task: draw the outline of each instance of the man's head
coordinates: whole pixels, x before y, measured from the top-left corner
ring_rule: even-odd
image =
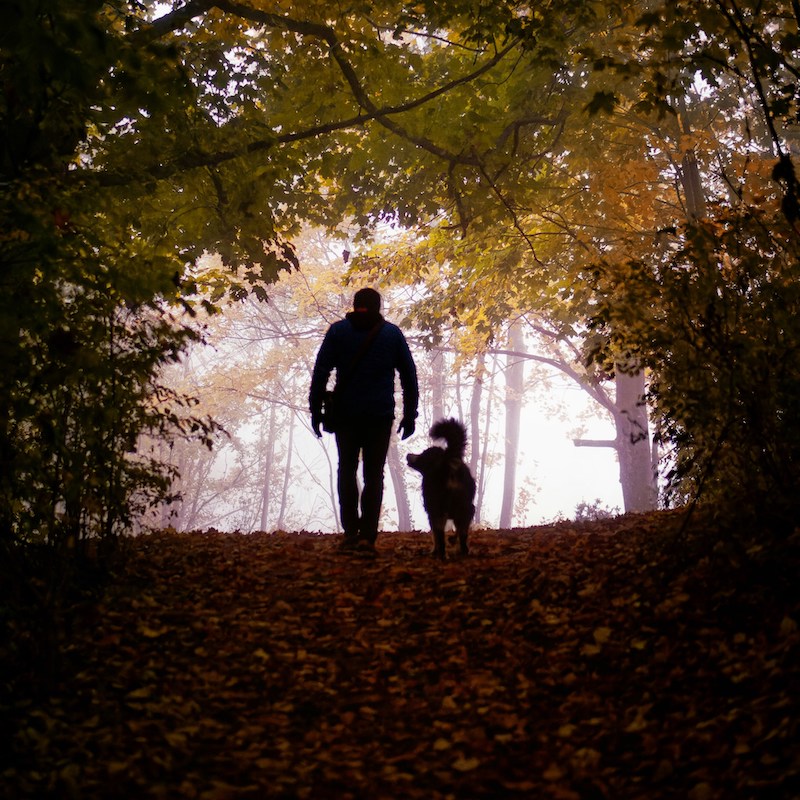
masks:
[[[376,290],[367,287],[359,290],[354,294],[353,306],[355,311],[365,311],[375,313],[380,312],[381,304],[381,296]]]

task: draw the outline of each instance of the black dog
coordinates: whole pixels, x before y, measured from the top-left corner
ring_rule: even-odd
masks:
[[[422,474],[422,489],[423,501],[434,539],[434,556],[445,559],[445,526],[449,518],[454,522],[462,555],[468,554],[467,539],[468,531],[475,511],[474,500],[476,485],[468,467],[463,460],[467,437],[464,425],[455,419],[444,419],[433,424],[429,436],[434,439],[444,439],[447,443],[447,449],[435,446],[428,448],[420,454],[408,454],[407,459],[408,465]]]

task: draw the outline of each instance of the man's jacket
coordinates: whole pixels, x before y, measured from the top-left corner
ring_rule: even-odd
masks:
[[[384,320],[381,315],[363,311],[352,311],[342,320],[330,325],[318,352],[312,376],[309,398],[309,405],[312,415],[319,413],[330,374],[336,370],[336,387],[340,394],[338,406],[343,416],[350,418],[373,417],[393,418],[395,414],[395,370],[400,376],[403,399],[403,417],[413,419],[417,417],[418,385],[415,365],[406,340],[399,327]],[[353,370],[350,365],[377,321],[383,322],[381,328]]]

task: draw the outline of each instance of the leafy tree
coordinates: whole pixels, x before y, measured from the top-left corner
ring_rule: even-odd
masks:
[[[0,294],[0,357],[5,365],[0,381],[0,532],[2,600],[12,607],[24,607],[35,631],[30,640],[32,671],[51,675],[62,618],[97,555],[105,556],[138,514],[170,493],[172,469],[140,444],[144,435],[210,437],[215,424],[194,415],[191,400],[172,391],[159,380],[159,369],[177,360],[199,333],[185,321],[181,309],[192,289],[181,285],[184,255],[164,243],[163,218],[155,224],[146,203],[133,210],[130,191],[101,191],[99,144],[109,137],[127,149],[126,136],[114,135],[113,126],[125,127],[126,114],[136,108],[153,112],[159,101],[154,89],[188,108],[193,98],[168,52],[155,44],[127,47],[120,8],[98,2],[10,2],[4,5],[0,52],[0,262],[4,290]]]
[[[670,492],[679,499],[696,498],[716,506],[724,515],[735,510],[739,518],[749,510],[760,521],[781,530],[792,529],[797,512],[798,458],[800,451],[800,433],[797,423],[800,364],[798,357],[798,237],[784,216],[749,207],[715,210],[713,217],[688,225],[679,245],[658,264],[631,261],[625,271],[598,272],[603,299],[597,319],[615,330],[612,341],[652,369],[651,398],[661,423],[660,438],[671,445]]]
[[[689,203],[685,221],[663,231],[659,248],[647,260],[632,255],[613,267],[601,261],[596,272],[601,321],[613,344],[625,355],[633,354],[652,370],[651,394],[662,439],[671,447],[671,494],[715,504],[724,515],[753,513],[761,522],[785,530],[796,516],[796,416],[793,411],[796,373],[797,330],[786,314],[794,315],[798,208],[793,139],[797,113],[797,31],[800,18],[794,3],[713,2],[665,4],[640,18],[648,59],[634,63],[638,75],[644,76],[645,100],[685,122],[690,115],[682,101],[699,74],[707,86],[706,97],[728,97],[726,150],[719,146],[715,168],[705,172],[705,189],[711,197],[705,204]],[[631,70],[631,58],[614,61],[613,70]],[[614,296],[625,306],[610,311]],[[691,155],[699,153],[695,136]]]
[[[5,10],[1,65],[4,88],[2,111],[2,224],[0,252],[5,290],[0,297],[0,351],[7,368],[0,379],[0,456],[3,466],[0,482],[0,540],[10,563],[16,563],[15,543],[45,542],[60,552],[52,563],[63,564],[65,556],[90,537],[113,538],[141,508],[169,490],[170,470],[136,449],[142,431],[208,434],[214,425],[192,416],[189,401],[158,383],[158,369],[178,359],[186,344],[198,338],[198,332],[184,323],[179,312],[184,290],[177,282],[184,262],[143,230],[132,229],[123,197],[99,194],[88,181],[78,179],[76,164],[91,162],[95,155],[87,149],[114,94],[118,124],[125,107],[154,100],[147,83],[163,76],[166,96],[177,82],[154,47],[137,54],[120,40],[121,23],[101,2],[33,3],[11,2]]]

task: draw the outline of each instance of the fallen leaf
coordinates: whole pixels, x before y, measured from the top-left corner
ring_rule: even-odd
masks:
[[[543,773],[543,778],[547,781],[551,781],[553,782],[561,780],[565,774],[563,770],[555,763],[551,762],[547,769]]]
[[[594,630],[593,635],[594,639],[597,644],[603,644],[609,641],[612,632],[610,628],[606,627],[599,627]]]
[[[436,751],[440,751],[448,749],[452,747],[452,743],[445,739],[440,737],[435,740],[432,748]]]

